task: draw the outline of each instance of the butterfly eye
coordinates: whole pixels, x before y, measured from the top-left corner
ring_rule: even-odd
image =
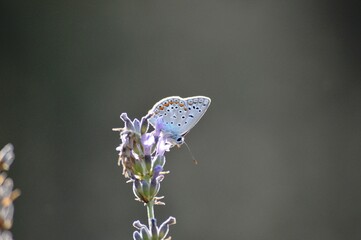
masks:
[[[176,142],[177,140],[177,144],[178,142],[179,144],[183,143],[183,139],[184,138],[181,137],[177,138]]]

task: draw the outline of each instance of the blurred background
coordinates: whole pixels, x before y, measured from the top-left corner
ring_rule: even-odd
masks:
[[[172,171],[163,181],[160,194],[165,196],[166,205],[155,208],[158,222],[175,215],[178,223],[170,228],[173,239],[321,240],[361,240],[361,57],[360,1],[186,1],[142,0],[32,1],[1,1],[0,6],[0,101],[1,105],[0,134],[1,147],[10,142],[14,144],[16,157],[9,174],[23,195],[15,201],[15,218],[13,233],[15,239],[89,239],[132,239],[133,220],[146,221],[146,208],[134,200],[130,184],[125,183],[121,168],[117,166],[118,153],[114,150],[120,143],[118,133],[110,131],[114,127],[123,127],[119,114],[126,111],[131,118],[140,118],[160,99],[171,95],[182,96],[206,95],[212,99],[212,104],[203,118],[185,138],[200,164],[194,165],[187,148],[174,149],[167,154],[166,169]]]

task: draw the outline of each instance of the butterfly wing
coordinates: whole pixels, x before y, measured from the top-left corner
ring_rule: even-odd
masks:
[[[189,132],[197,123],[203,116],[207,110],[210,105],[211,101],[211,99],[207,97],[201,96],[197,96],[193,97],[189,97],[184,99],[187,103],[186,106],[187,110],[186,110],[184,115],[181,116],[182,120],[181,126],[180,126],[179,130],[182,136],[183,136]]]
[[[148,121],[155,127],[156,124],[159,118],[161,118],[164,125],[164,129],[162,131],[171,133],[178,136],[183,136],[192,129],[204,114],[208,108],[211,102],[210,98],[202,96],[189,97],[184,99],[180,97],[176,96],[172,96],[163,99],[156,103],[153,108],[148,112],[152,114],[152,117]]]

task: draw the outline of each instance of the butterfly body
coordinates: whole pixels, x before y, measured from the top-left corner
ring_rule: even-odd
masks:
[[[196,124],[204,114],[208,108],[211,102],[210,98],[203,96],[197,96],[193,97],[183,98],[176,96],[171,96],[163,99],[156,103],[153,107],[149,112],[151,116],[148,121],[153,127],[160,126],[160,130],[166,137],[169,142],[173,145],[181,145],[184,141],[184,137]]]

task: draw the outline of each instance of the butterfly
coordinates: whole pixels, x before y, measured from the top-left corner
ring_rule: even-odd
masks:
[[[196,124],[203,116],[210,105],[211,99],[207,97],[203,96],[197,96],[185,98],[182,98],[178,96],[172,96],[163,99],[156,103],[153,107],[148,113],[152,115],[148,120],[153,127],[160,126],[160,131],[165,135],[168,142],[173,145],[180,145],[184,143],[184,137]]]

